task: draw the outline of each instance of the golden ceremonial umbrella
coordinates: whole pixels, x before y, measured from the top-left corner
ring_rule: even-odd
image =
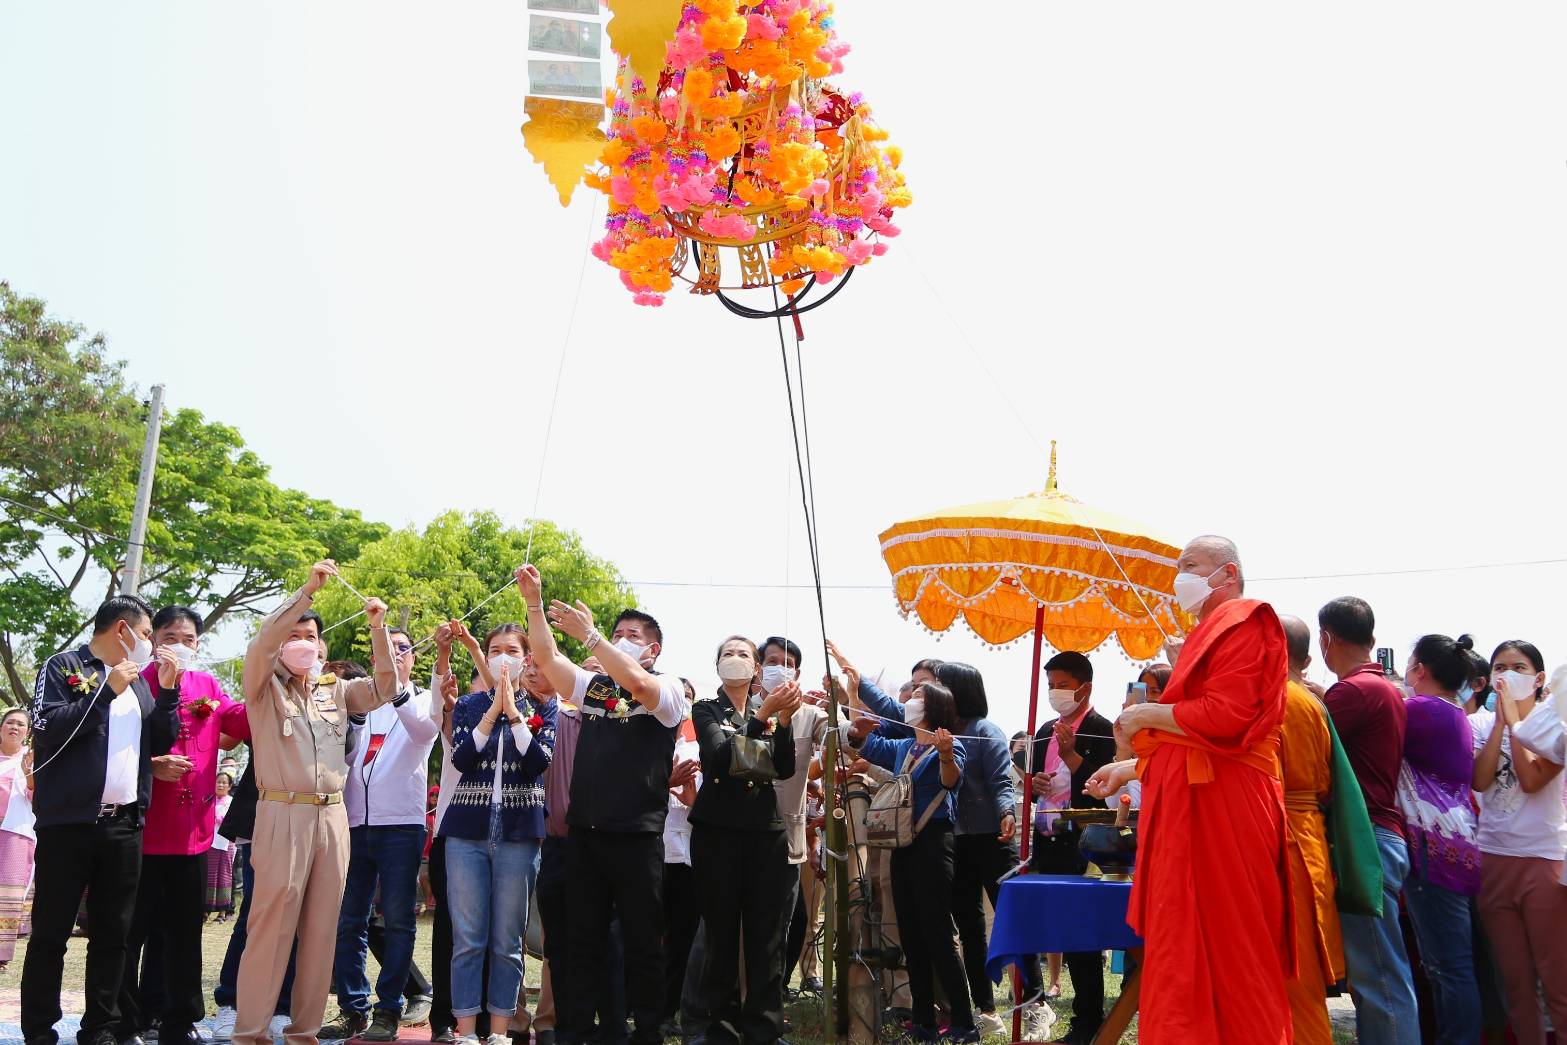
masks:
[[[892,575],[900,613],[915,616],[932,632],[946,631],[960,616],[985,643],[1003,646],[1033,631],[1035,641],[1062,651],[1091,652],[1114,635],[1123,653],[1133,661],[1149,661],[1158,654],[1165,634],[1183,633],[1194,621],[1175,606],[1172,591],[1179,549],[1129,519],[1084,505],[1058,489],[1054,443],[1046,489],[1020,497],[947,509],[895,524],[880,535],[882,553]]]

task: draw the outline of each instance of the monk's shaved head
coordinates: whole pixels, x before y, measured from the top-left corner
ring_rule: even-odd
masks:
[[[1179,569],[1184,572],[1190,572],[1206,576],[1227,565],[1234,565],[1239,589],[1244,591],[1244,577],[1238,550],[1233,541],[1218,535],[1205,535],[1192,539],[1181,553]]]
[[[1310,659],[1310,650],[1311,636],[1310,629],[1306,622],[1296,616],[1280,614],[1279,619],[1286,637],[1288,661],[1290,670],[1297,674],[1303,673]]]

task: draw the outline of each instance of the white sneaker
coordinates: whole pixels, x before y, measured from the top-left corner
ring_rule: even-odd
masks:
[[[234,1008],[225,1006],[219,1008],[212,1025],[212,1037],[214,1042],[226,1042],[231,1041],[235,1028],[237,1013]]]
[[[998,1036],[1008,1034],[1008,1029],[996,1013],[989,1012],[978,1012],[974,1014],[974,1027],[982,1037]]]
[[[283,1037],[287,1028],[291,1022],[291,1016],[287,1015],[275,1015],[269,1023],[269,1032],[274,1039],[278,1039]]]
[[[1023,1009],[1022,1031],[1025,1040],[1039,1042],[1050,1040],[1056,1017],[1054,1009],[1045,1002],[1034,1002]]]
[[[492,1034],[487,1038],[487,1045],[511,1045],[509,1034]],[[496,1018],[492,1014],[492,1019]]]

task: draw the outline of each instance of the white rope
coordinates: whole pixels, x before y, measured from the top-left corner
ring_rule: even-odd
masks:
[[[1101,546],[1109,557],[1124,580],[1134,593],[1165,641],[1169,643],[1171,636],[1163,628],[1153,610],[1149,606],[1136,585],[1131,582],[1120,562],[1095,525],[1083,515],[1084,523],[1093,531]],[[1076,502],[1068,501],[1073,507],[1075,512]]]
[[[905,720],[881,715],[862,707],[846,707],[846,711],[855,717],[867,717],[894,724],[912,729],[916,728],[909,725]],[[971,740],[1011,744],[1011,738],[998,738],[973,735],[952,734],[954,740]],[[1092,739],[1104,739],[1115,740],[1115,736],[1108,736],[1078,732],[1074,736]],[[1030,759],[1032,753],[1030,744]]]
[[[523,564],[532,563],[531,555],[545,470],[565,364],[577,316],[590,251],[583,250],[577,283],[559,357],[541,452],[533,506],[529,518],[529,531]],[[591,237],[597,206],[597,194],[593,194],[589,204],[587,236]]]
[[[530,563],[544,475],[565,365],[575,327],[590,252],[584,249],[572,303],[560,351],[541,452],[533,506],[530,513],[528,534],[523,564]],[[509,580],[456,620],[464,621],[513,586],[514,581]],[[415,654],[435,640],[440,633],[438,629],[412,645],[409,655]],[[586,235],[590,237],[596,216],[597,194],[590,199]],[[324,629],[322,635],[355,619],[366,611],[362,610]],[[336,577],[356,595],[367,602],[367,598],[355,588],[339,573]]]

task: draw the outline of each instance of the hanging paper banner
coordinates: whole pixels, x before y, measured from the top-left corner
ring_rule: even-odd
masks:
[[[529,21],[529,49],[534,51],[596,60],[600,58],[602,28],[598,23],[546,16],[532,15]]]
[[[528,23],[528,96],[525,103],[526,120],[521,129],[525,147],[555,188],[563,206],[568,205],[578,184],[597,160],[605,140],[601,126],[606,114],[601,63],[604,33],[598,0],[527,0],[530,13]],[[589,18],[563,17],[559,15],[585,15]]]

